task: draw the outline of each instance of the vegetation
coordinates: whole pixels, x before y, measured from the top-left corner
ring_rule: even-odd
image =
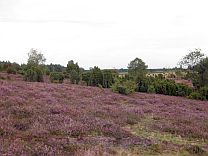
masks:
[[[42,68],[36,67],[29,67],[31,68],[27,69],[24,76],[26,81],[35,82],[43,82],[43,73],[41,69]]]
[[[129,77],[133,79],[138,83],[139,83],[143,80],[146,75],[147,71],[147,67],[148,67],[142,59],[136,58],[134,60],[129,63],[128,67],[128,71]]]
[[[66,70],[67,74],[69,74],[69,77],[72,84],[78,84],[81,78],[81,73],[80,68],[78,64],[79,63],[74,63],[74,61],[72,60],[68,62]]]
[[[31,49],[29,53],[28,54],[28,60],[27,65],[30,66],[37,66],[42,65],[46,62],[46,58],[44,57],[42,53],[38,52],[39,51],[35,49]]]
[[[194,69],[192,68],[197,65],[198,63],[199,65],[199,62],[203,59],[205,55],[202,53],[201,54],[201,49],[194,49],[196,50],[192,51],[184,57],[183,58],[180,62],[179,64],[182,66],[184,66],[190,69]]]
[[[99,85],[103,87],[104,88],[109,88],[114,84],[115,80],[118,76],[118,73],[116,71],[112,70],[102,70],[99,68],[95,66],[96,67],[92,68],[88,71],[82,73],[82,80],[89,86],[99,86]]]
[[[16,74],[17,73],[16,69],[12,66],[11,66],[7,68],[7,73],[10,74]]]
[[[28,54],[28,58],[29,56],[28,60],[27,65],[25,69],[25,79],[26,81],[35,82],[43,82],[43,66],[46,60],[44,56],[42,56],[44,55],[40,53],[39,54],[37,50],[33,49],[32,48]]]
[[[85,70],[72,60],[68,62],[67,67],[58,64],[54,64],[44,65],[46,59],[43,54],[39,52],[35,49],[31,49],[28,55],[28,60],[27,64],[20,65],[16,63],[12,63],[8,61],[4,62],[0,62],[0,70],[8,73],[9,74],[16,74],[16,73],[24,75],[24,79],[27,81],[36,82],[44,82],[44,75],[48,75],[51,82],[62,83],[64,78],[69,79],[72,84],[85,84],[89,86],[96,86],[102,88],[112,88],[113,91],[123,94],[129,94],[135,91],[141,92],[161,94],[175,96],[179,96],[188,97],[193,99],[208,100],[207,94],[208,78],[208,59],[201,51],[201,49],[196,49],[192,51],[184,57],[180,62],[181,67],[187,67],[185,68],[175,68],[167,75],[163,73],[151,74],[150,73],[156,70],[148,70],[147,67],[148,67],[142,59],[136,58],[128,64],[128,69],[112,70],[102,70],[96,66],[89,70]],[[194,87],[189,86],[185,84],[180,84],[175,81],[177,78],[191,80],[190,82],[192,82]],[[120,77],[118,72],[125,72],[125,74]],[[167,69],[160,69],[164,72],[165,70],[167,73]]]
[[[52,63],[48,65],[45,65],[49,72],[63,72],[67,69],[65,67],[59,64],[52,64]]]
[[[51,72],[50,75],[50,81],[53,83],[63,83],[64,78],[64,74],[60,72]]]
[[[208,58],[206,58],[202,59],[196,66],[195,65],[193,70],[197,75],[196,77],[198,82],[197,84],[201,87],[208,85]]]
[[[0,155],[98,155],[180,155],[207,155],[208,133],[208,125],[207,127],[208,116],[207,101],[196,101],[178,97],[141,93],[136,94],[129,96],[123,96],[113,93],[107,89],[102,90],[96,87],[84,87],[76,85],[67,84],[35,83],[26,83],[23,81],[12,81],[0,80],[0,102],[2,119],[0,121],[0,143],[3,145],[0,151]],[[12,79],[18,75],[11,75]]]
[[[130,94],[135,92],[136,88],[136,84],[135,82],[131,80],[125,80],[127,81],[118,80],[117,78],[116,82],[111,86],[113,87],[111,87],[113,92],[115,92],[126,95]]]
[[[2,119],[0,121],[0,143],[4,145],[1,149],[0,154],[12,155],[203,155],[207,155],[208,149],[208,116],[207,101],[195,101],[198,100],[208,100],[208,58],[202,54],[200,50],[192,52],[185,57],[183,62],[188,68],[176,68],[169,73],[165,73],[150,74],[146,64],[142,59],[137,58],[130,62],[128,66],[128,70],[121,69],[125,74],[120,76],[118,70],[102,70],[96,66],[89,70],[85,70],[72,60],[68,62],[67,67],[56,64],[45,65],[46,58],[41,53],[36,50],[32,49],[28,55],[29,56],[27,64],[18,65],[17,63],[5,62],[0,62],[0,102]],[[192,80],[194,86],[189,86],[183,83],[177,82],[177,79],[182,80],[185,78]],[[72,84],[85,84],[89,87],[84,87],[67,83],[57,85],[51,83],[63,83],[63,79],[69,79]],[[126,95],[136,92],[144,92],[125,96],[113,93],[108,89],[102,88],[110,88],[114,92]],[[35,82],[48,82],[46,83],[26,83],[19,79],[23,77],[26,81]],[[182,98],[173,96],[187,97],[191,99]]]

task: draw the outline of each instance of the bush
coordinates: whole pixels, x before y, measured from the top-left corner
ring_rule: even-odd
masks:
[[[188,97],[188,98],[193,99],[200,100],[204,100],[206,98],[203,96],[198,92],[192,92]]]
[[[60,72],[51,72],[50,75],[50,81],[53,83],[63,83],[64,78],[64,74]]]
[[[155,87],[152,85],[151,84],[148,88],[147,92],[150,93],[155,93]]]
[[[41,70],[42,69],[40,69],[37,67],[32,67],[32,68],[27,70],[25,73],[25,79],[26,81],[35,82],[43,82],[43,74]]]
[[[152,77],[147,77],[142,80],[139,81],[137,91],[139,92],[143,92],[154,93],[167,95],[176,96],[189,96],[193,89],[183,84],[179,84],[175,83],[176,82],[172,80],[168,80],[162,77],[162,74],[158,76],[156,78]]]
[[[134,81],[129,80],[122,82],[117,80],[112,86],[112,88],[111,86],[113,92],[116,92],[122,94],[127,95],[131,93],[135,92],[136,88],[136,85]]]
[[[192,88],[189,87],[185,85],[181,84],[177,84],[177,96],[189,96],[192,92],[193,91]]]
[[[11,66],[7,68],[7,73],[10,74],[16,74],[17,72],[15,68]]]
[[[204,97],[207,101],[208,99],[208,87],[206,86],[201,88],[200,88],[199,92],[203,98]]]
[[[18,74],[24,75],[24,71],[22,70],[17,71]]]

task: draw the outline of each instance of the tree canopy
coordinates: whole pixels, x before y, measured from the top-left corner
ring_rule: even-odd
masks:
[[[192,51],[184,57],[182,59],[179,63],[179,64],[188,68],[191,69],[196,65],[203,59],[205,55],[202,53],[200,52],[203,50],[199,49],[194,49],[196,50]]]
[[[128,66],[128,70],[129,76],[135,79],[139,79],[144,77],[146,73],[146,70],[148,67],[142,59],[136,58],[132,61],[131,61],[129,65]]]
[[[198,82],[200,86],[208,86],[208,58],[205,58],[199,62],[195,67],[194,65],[194,72],[195,70],[198,74],[198,81],[200,82]]]
[[[39,52],[37,51],[39,50],[33,49],[32,48],[28,54],[28,58],[29,56],[28,61],[28,65],[36,65],[34,66],[42,65],[46,62],[46,58]]]

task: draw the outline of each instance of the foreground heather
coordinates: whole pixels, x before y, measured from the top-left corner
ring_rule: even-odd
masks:
[[[130,96],[124,96],[113,93],[109,90],[75,85],[63,84],[35,83],[30,83],[19,81],[2,81],[0,83],[0,155],[129,155],[177,155],[190,155],[194,154],[203,155],[207,155],[208,145],[208,102],[196,101],[178,97],[174,97],[151,94],[136,93]]]

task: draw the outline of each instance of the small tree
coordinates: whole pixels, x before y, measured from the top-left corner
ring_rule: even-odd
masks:
[[[28,54],[28,61],[27,65],[25,69],[26,70],[25,75],[25,79],[26,81],[37,82],[43,82],[43,70],[44,66],[43,66],[46,60],[44,56],[42,56],[44,55],[40,53],[39,54],[37,50],[33,49],[32,48]]]

